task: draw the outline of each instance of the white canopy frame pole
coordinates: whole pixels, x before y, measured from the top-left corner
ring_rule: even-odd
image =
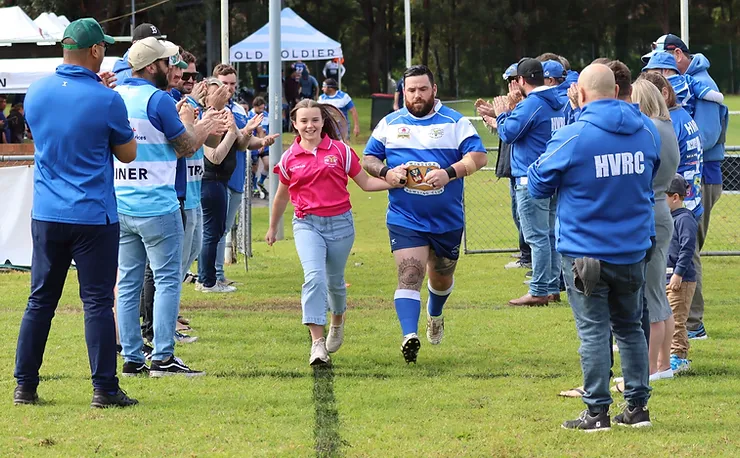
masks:
[[[229,51],[229,0],[221,0],[221,47],[221,63],[228,64],[230,60]]]
[[[411,33],[411,9],[410,0],[405,0],[404,3],[405,30],[405,46],[406,68],[410,67],[412,64]]]
[[[689,4],[688,0],[681,0],[680,12],[681,18],[681,39],[690,50],[689,39]]]
[[[269,7],[269,96],[269,130],[270,134],[282,134],[282,96],[281,71],[282,67],[281,50],[281,0],[270,0]],[[272,171],[280,160],[282,153],[282,136],[279,135],[269,150],[269,207],[271,213],[274,205],[274,197],[278,188],[278,177]],[[282,215],[277,225],[276,239],[280,240],[284,239],[283,219]]]

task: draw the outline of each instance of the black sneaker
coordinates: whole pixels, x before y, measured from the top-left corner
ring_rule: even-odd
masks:
[[[260,196],[264,199],[267,199],[269,196],[269,192],[265,187],[263,184],[258,184],[258,187],[260,191],[264,196],[265,197]]]
[[[163,361],[154,360],[152,361],[149,373],[151,377],[160,377],[178,375],[182,375],[188,377],[204,376],[206,372],[192,370],[178,358],[171,355],[167,360]]]
[[[637,428],[646,427],[651,427],[653,423],[651,423],[647,406],[633,406],[635,407],[626,406],[622,413],[618,414],[614,419],[617,425]]]
[[[122,346],[119,344],[116,345],[116,350],[118,355],[121,356],[122,350]]]
[[[36,390],[25,390],[23,386],[18,385],[14,391],[14,405],[26,405],[37,404],[39,399]]]
[[[605,431],[610,429],[610,418],[607,411],[602,412],[594,416],[586,409],[581,413],[577,419],[566,421],[561,425],[563,429],[568,429],[581,430],[587,432]]]
[[[153,350],[153,346],[149,343],[145,342],[143,345],[142,350],[146,360],[151,360],[152,358]]]
[[[119,407],[129,407],[138,404],[138,400],[128,397],[124,391],[119,388],[115,394],[110,394],[104,390],[95,389],[90,407],[98,408]]]
[[[122,375],[128,377],[133,377],[141,375],[149,375],[149,369],[145,363],[129,362],[125,362],[122,371]]]
[[[417,357],[420,347],[420,341],[416,333],[411,333],[404,338],[401,348],[404,358],[407,364],[412,362],[416,364]]]

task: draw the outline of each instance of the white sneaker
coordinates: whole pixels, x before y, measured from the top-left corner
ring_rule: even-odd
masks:
[[[672,379],[673,377],[673,370],[670,368],[664,371],[660,371],[650,375],[649,377],[649,381],[654,381],[664,379]]]
[[[309,363],[311,365],[324,365],[330,363],[330,358],[327,352],[326,345],[326,341],[323,337],[314,341],[313,341],[310,354]]]
[[[194,286],[195,291],[202,291],[203,285],[203,284],[197,281],[195,283],[195,288]]]
[[[344,335],[344,319],[340,325],[330,325],[329,332],[326,338],[326,349],[329,353],[333,353],[339,350],[339,349],[343,343]]]
[[[444,336],[444,320],[443,316],[433,317],[428,315],[426,333],[428,341],[433,345],[438,345],[442,340]]]
[[[228,286],[218,282],[217,282],[211,287],[201,286],[200,291],[204,293],[232,293],[236,291],[236,288],[232,286]]]

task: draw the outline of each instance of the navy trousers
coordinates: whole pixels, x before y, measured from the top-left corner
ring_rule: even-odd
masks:
[[[119,242],[119,224],[97,225],[83,225],[56,223],[32,220],[33,251],[31,273],[31,293],[21,324],[17,347],[15,377],[18,383],[27,390],[36,389],[39,383],[39,372],[52,322],[72,260],[75,260],[78,276],[80,297],[83,304],[86,340],[93,387],[111,392],[118,390],[118,380],[116,376],[116,335],[113,312],[114,298],[113,292],[116,282]]]

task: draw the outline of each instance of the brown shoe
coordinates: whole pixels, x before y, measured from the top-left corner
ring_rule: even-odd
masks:
[[[548,296],[533,296],[528,293],[523,296],[517,299],[510,300],[509,303],[510,306],[521,306],[525,307],[536,306],[543,306],[548,305]]]
[[[561,296],[558,292],[558,294],[552,294],[548,295],[548,300],[549,302],[553,302],[560,303],[561,301]]]

